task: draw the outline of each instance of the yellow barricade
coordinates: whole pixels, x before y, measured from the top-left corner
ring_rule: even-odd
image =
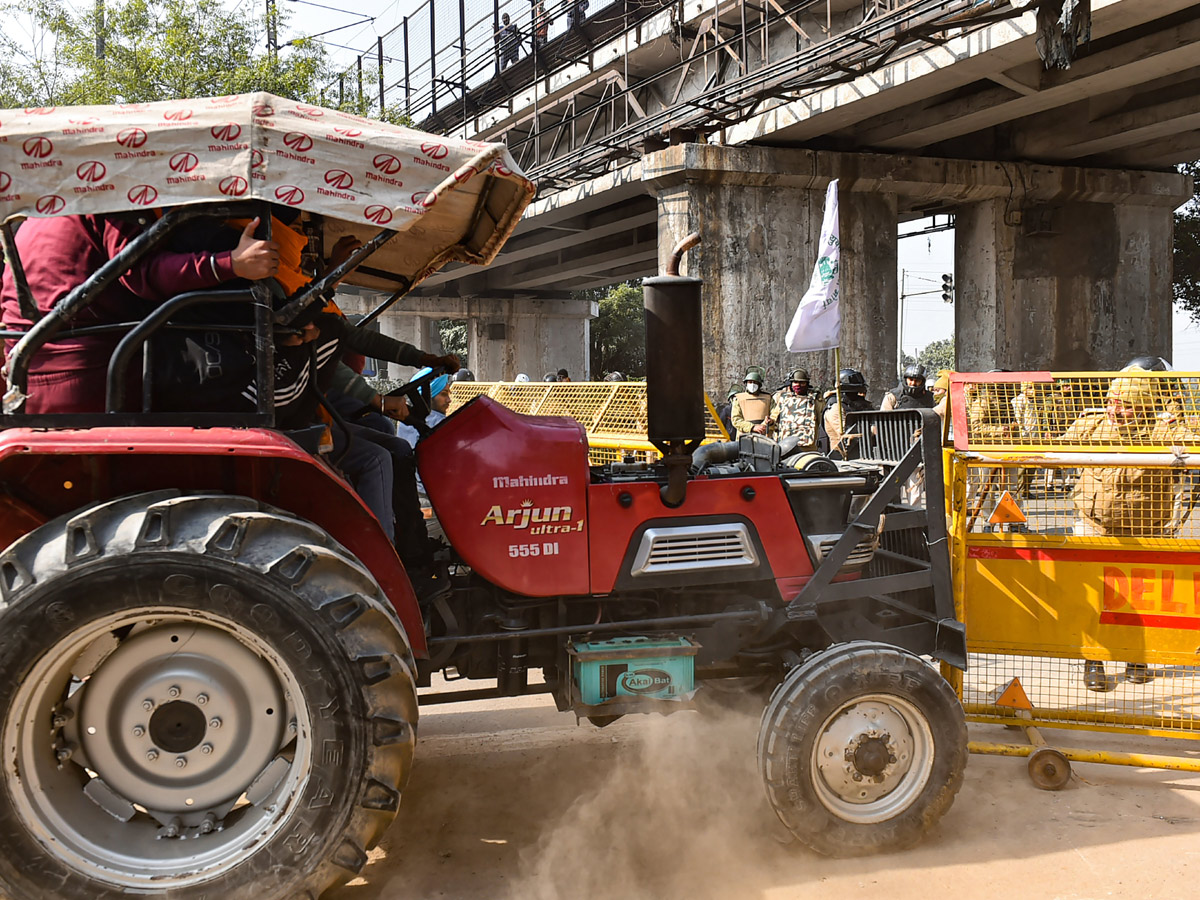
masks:
[[[1040,753],[1037,725],[1174,737],[1200,738],[1200,524],[1192,515],[1200,490],[1199,425],[1193,416],[1200,407],[1200,374],[1172,373],[1003,373],[951,376],[953,449],[947,474],[953,577],[958,614],[966,624],[970,666],[965,676],[953,678],[971,720],[1025,726],[1033,745],[973,744],[974,751],[1026,756]],[[1197,760],[1070,750],[1044,747],[1064,760],[1077,760],[1200,770]]]
[[[660,454],[646,438],[646,392],[644,382],[547,382],[456,382],[451,385],[451,412],[477,396],[485,395],[519,413],[534,415],[567,416],[578,420],[587,432],[590,450],[589,457],[593,466],[620,461],[632,456],[637,461],[656,461]],[[707,409],[705,442],[728,440],[711,400],[705,395]]]

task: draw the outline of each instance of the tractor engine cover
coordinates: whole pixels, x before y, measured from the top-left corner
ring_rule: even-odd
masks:
[[[467,565],[493,584],[518,594],[533,596],[579,595],[589,593],[589,565],[586,508],[587,489],[590,479],[586,435],[580,423],[568,417],[538,417],[521,415],[485,396],[475,399],[449,417],[418,445],[418,468],[427,493],[450,542]]]

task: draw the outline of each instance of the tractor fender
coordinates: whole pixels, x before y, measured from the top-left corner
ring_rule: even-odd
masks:
[[[417,657],[427,657],[423,621],[412,585],[392,545],[375,518],[344,479],[279,432],[263,429],[158,427],[117,427],[50,431],[20,428],[0,431],[0,533],[0,550],[46,521],[76,509],[129,494],[173,488],[183,491],[217,492],[250,497],[313,523],[348,550],[370,571],[395,608]]]

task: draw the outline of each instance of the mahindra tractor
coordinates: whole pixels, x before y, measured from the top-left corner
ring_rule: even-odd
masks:
[[[512,230],[534,190],[502,146],[439,138],[262,94],[123,107],[0,111],[0,209],[6,257],[6,389],[0,446],[0,894],[14,900],[105,900],[132,895],[188,900],[312,898],[356,875],[398,811],[418,739],[418,692],[438,675],[482,681],[478,690],[422,693],[429,703],[547,693],[559,709],[599,727],[630,713],[673,713],[732,699],[763,710],[756,754],[767,798],[785,827],[811,849],[840,857],[909,847],[946,812],[960,786],[968,750],[962,709],[937,665],[966,667],[964,627],[954,617],[946,542],[938,419],[926,410],[851,415],[852,459],[836,462],[755,436],[704,446],[700,281],[676,275],[682,244],[665,275],[645,281],[648,433],[662,460],[589,466],[587,434],[573,418],[525,416],[480,396],[435,426],[417,445],[420,476],[447,539],[436,589],[416,595],[389,537],[322,448],[340,416],[289,432],[276,426],[278,344],[337,281],[388,293],[378,313],[444,262],[489,263]],[[180,237],[259,215],[263,234],[284,215],[316,258],[347,233],[362,241],[349,258],[290,292],[268,281],[219,283],[104,318],[89,311]],[[21,257],[21,217],[140,216],[138,234],[52,305],[40,304],[33,259]],[[230,345],[249,348],[252,409],[184,408],[162,401],[169,350],[180,342],[198,352],[202,377],[228,377]],[[35,404],[54,349],[84,337],[108,340],[104,409],[69,414]],[[419,419],[434,371],[405,387]],[[923,479],[926,507],[903,500],[913,479]]]

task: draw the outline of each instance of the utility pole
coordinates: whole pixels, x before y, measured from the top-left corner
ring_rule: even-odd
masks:
[[[95,33],[95,55],[97,60],[104,60],[106,52],[105,33],[105,11],[104,0],[96,0],[94,29]]]
[[[274,60],[278,51],[276,10],[274,0],[266,0],[266,36],[268,53]]]

